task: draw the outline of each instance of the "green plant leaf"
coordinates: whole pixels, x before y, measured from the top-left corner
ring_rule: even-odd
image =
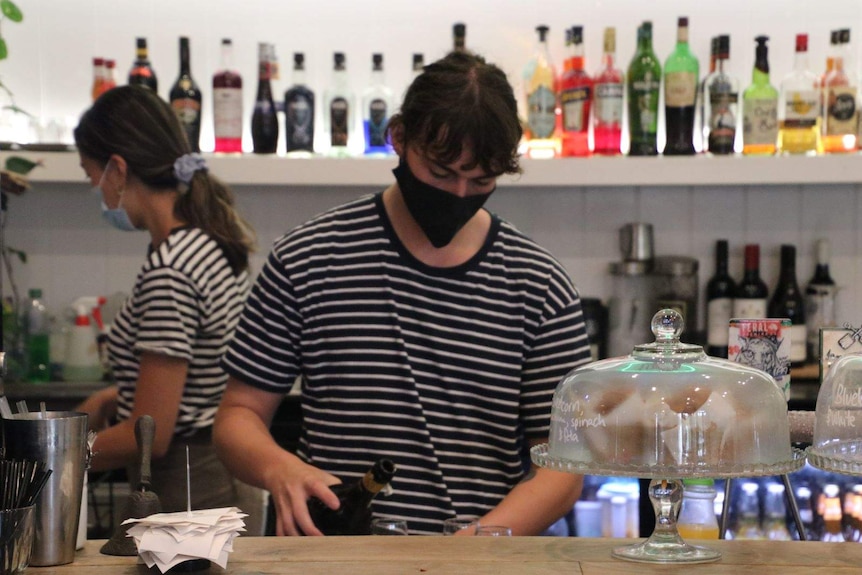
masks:
[[[21,22],[23,19],[23,14],[16,4],[15,4],[10,0],[0,0],[0,9],[5,17],[14,22]]]
[[[0,60],[6,59],[8,56],[8,50],[6,42],[4,38],[0,37]]]
[[[34,167],[41,165],[41,162],[35,162],[19,156],[9,156],[5,162],[5,169],[18,174],[25,175],[29,173]]]

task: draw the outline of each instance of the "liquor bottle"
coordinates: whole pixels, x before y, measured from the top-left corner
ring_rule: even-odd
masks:
[[[850,29],[842,29],[840,32],[838,50],[834,59],[833,70],[826,75],[823,81],[823,91],[821,117],[821,125],[823,132],[823,148],[826,153],[851,152],[857,150],[858,79],[854,71],[850,56]]]
[[[566,69],[561,79],[560,96],[562,115],[561,156],[586,156],[590,155],[589,138],[589,122],[592,97],[593,81],[585,71],[584,64],[583,26],[573,26],[567,33],[572,45],[571,52],[572,56],[567,60]]]
[[[763,530],[766,539],[777,541],[790,541],[792,538],[786,522],[785,485],[778,483],[772,482],[767,484],[767,492],[764,501],[764,521]]]
[[[779,279],[768,307],[768,316],[774,318],[789,318],[792,324],[791,329],[791,342],[790,359],[792,365],[802,365],[806,359],[806,349],[807,335],[806,318],[803,295],[798,285],[796,274],[796,247],[786,244],[781,246],[781,263]]]
[[[332,78],[328,89],[325,94],[324,101],[324,130],[329,134],[330,154],[340,157],[350,155],[348,146],[353,132],[352,126],[354,109],[353,97],[349,89],[345,56],[342,52],[335,52],[333,58],[334,64]]]
[[[767,36],[759,36],[754,39],[757,43],[755,63],[752,74],[752,84],[745,89],[743,96],[743,155],[775,155],[778,132],[778,90],[770,84],[769,75]]]
[[[738,519],[736,527],[733,533],[733,540],[757,540],[764,539],[764,533],[762,528],[760,519],[759,486],[757,482],[746,482],[742,484],[741,489],[738,506]]]
[[[313,153],[314,149],[315,103],[314,93],[307,85],[305,75],[305,64],[304,53],[296,52],[293,56],[292,86],[285,93],[284,99],[285,115],[285,131],[286,151],[288,155],[307,155]]]
[[[271,60],[272,54],[268,44],[259,43],[259,75],[258,88],[251,123],[251,129],[253,145],[253,152],[259,154],[270,154],[276,152],[279,132],[278,120],[271,85]]]
[[[822,145],[820,129],[820,81],[808,68],[808,34],[797,34],[795,43],[796,48],[793,72],[785,77],[781,84],[779,106],[779,130],[778,149],[780,153],[813,155],[822,153]]]
[[[372,56],[372,70],[368,86],[363,93],[362,101],[363,121],[365,147],[364,154],[369,155],[388,155],[394,153],[391,144],[387,142],[386,129],[392,110],[393,104],[392,92],[385,82],[383,63],[383,55],[375,52]]]
[[[694,141],[694,127],[697,91],[699,76],[699,62],[689,48],[688,35],[688,17],[680,17],[678,21],[677,42],[675,49],[665,62],[664,78],[666,143],[663,154],[668,155],[691,155],[695,154]]]
[[[728,272],[728,240],[717,240],[716,245],[716,262],[715,273],[709,280],[706,287],[707,311],[707,355],[724,358],[728,358],[728,328],[729,322],[733,315],[733,300],[736,289],[736,285]]]
[[[200,152],[199,141],[200,137],[202,96],[199,88],[191,76],[190,67],[190,46],[188,37],[181,37],[179,41],[180,67],[180,73],[169,94],[169,100],[172,107],[177,114],[183,127],[190,146],[194,152]]]
[[[230,39],[224,38],[221,42],[221,62],[220,69],[213,77],[213,100],[215,151],[225,153],[242,152],[243,105],[242,90],[242,79],[240,74],[232,69],[233,44]]]
[[[737,132],[739,88],[737,79],[727,73],[730,50],[730,37],[722,34],[718,39],[716,62],[716,70],[707,77],[705,89],[705,117],[708,124],[707,151],[713,154],[725,155],[734,153]]]
[[[458,52],[462,52],[466,51],[466,25],[463,23],[455,23],[453,26],[453,51]]]
[[[714,507],[717,494],[714,485],[714,479],[683,479],[684,488],[682,501],[677,522],[677,528],[680,535],[683,539],[719,539],[719,527]]]
[[[413,53],[412,58],[412,71],[411,78],[414,79],[423,72],[424,68],[424,55],[421,53]]]
[[[387,459],[381,459],[375,463],[358,482],[351,484],[339,484],[329,487],[339,499],[340,505],[338,509],[332,510],[316,498],[309,499],[308,506],[310,515],[316,527],[326,535],[369,535],[371,531],[371,504],[374,497],[389,484],[395,474],[396,468],[393,462]]]
[[[136,39],[136,58],[129,73],[128,84],[133,85],[142,85],[151,89],[155,92],[158,92],[158,85],[156,75],[148,59],[147,39],[140,37]]]
[[[760,263],[760,257],[759,244],[747,244],[745,248],[745,267],[743,279],[737,286],[734,297],[733,306],[733,318],[767,318],[767,304],[768,288],[761,278],[759,269]]]
[[[698,89],[699,112],[695,122],[698,124],[697,132],[700,138],[699,145],[700,143],[699,151],[706,151],[709,132],[709,123],[706,114],[705,96],[706,90],[706,80],[715,72],[718,48],[718,37],[713,37],[711,40],[710,60],[709,71],[700,82]]]
[[[550,158],[559,154],[559,140],[555,137],[557,97],[556,88],[556,73],[551,62],[547,41],[548,27],[540,24],[536,29],[538,36],[538,43],[535,55],[524,69],[523,79],[527,112],[527,124],[525,128],[526,156],[534,158]]]
[[[115,76],[114,72],[116,64],[115,60],[111,59],[105,59],[105,75],[103,83],[103,92],[107,91],[115,87],[116,87],[116,83]]]
[[[659,97],[661,77],[661,66],[652,48],[652,23],[646,20],[638,29],[638,44],[636,52],[629,66],[627,75],[628,97],[628,112],[630,139],[630,148],[629,155],[638,156],[657,155],[657,134]]]
[[[615,28],[609,27],[604,29],[602,67],[595,76],[593,114],[594,153],[605,155],[619,155],[621,151],[622,117],[623,109],[624,78],[623,72],[615,67],[616,49],[616,35]]]
[[[819,239],[816,244],[816,266],[814,274],[806,287],[805,302],[805,309],[807,316],[807,353],[810,360],[820,362],[820,329],[824,327],[831,327],[836,325],[835,302],[837,287],[830,274],[829,265],[829,257],[830,245],[828,239]]]
[[[95,57],[92,59],[93,67],[93,80],[91,88],[91,95],[93,102],[105,91],[104,87],[105,79],[105,62],[103,58]]]
[[[842,508],[840,498],[840,490],[838,485],[834,484],[828,484],[823,487],[822,522],[823,520],[824,531],[821,537],[821,541],[828,542],[845,542],[842,526]]]
[[[25,305],[23,318],[24,336],[27,352],[27,380],[34,383],[42,383],[50,381],[50,344],[49,340],[50,332],[50,318],[46,307],[42,299],[42,289],[35,288],[28,291],[28,300]]]

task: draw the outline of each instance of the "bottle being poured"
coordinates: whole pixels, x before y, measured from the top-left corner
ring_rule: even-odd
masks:
[[[391,460],[381,459],[376,462],[357,483],[349,484],[339,484],[329,487],[339,499],[340,504],[337,509],[330,509],[318,498],[310,498],[308,502],[310,516],[318,529],[326,535],[369,535],[371,531],[371,503],[375,496],[390,484],[397,468]]]

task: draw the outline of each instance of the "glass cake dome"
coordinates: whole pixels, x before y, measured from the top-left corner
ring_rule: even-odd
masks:
[[[630,355],[598,361],[573,370],[560,381],[553,397],[549,442],[532,448],[532,460],[539,466],[571,473],[655,478],[649,492],[661,520],[682,496],[681,477],[723,478],[785,474],[804,465],[804,454],[791,448],[788,412],[783,390],[770,375],[762,371],[722,359],[707,356],[701,347],[678,341],[684,325],[682,316],[673,309],[663,309],[654,316],[650,325],[657,341],[636,346]],[[676,529],[674,513],[670,522],[658,521],[655,534],[633,554],[620,547],[613,556],[638,561],[675,562],[700,562],[718,559],[719,553],[683,544]]]
[[[855,353],[842,356],[831,366],[820,387],[816,404],[812,445],[808,449],[808,459],[811,464],[823,470],[847,474],[862,474],[862,354]]]

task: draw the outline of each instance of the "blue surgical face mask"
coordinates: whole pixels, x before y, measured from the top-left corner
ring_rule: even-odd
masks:
[[[102,215],[105,220],[114,227],[123,231],[139,231],[131,221],[126,211],[122,206],[122,195],[121,193],[117,208],[113,209],[108,208],[104,200],[104,193],[102,189],[102,185],[106,174],[111,164],[109,163],[103,173],[98,185],[93,187],[93,192],[99,195],[101,199],[101,203]]]

